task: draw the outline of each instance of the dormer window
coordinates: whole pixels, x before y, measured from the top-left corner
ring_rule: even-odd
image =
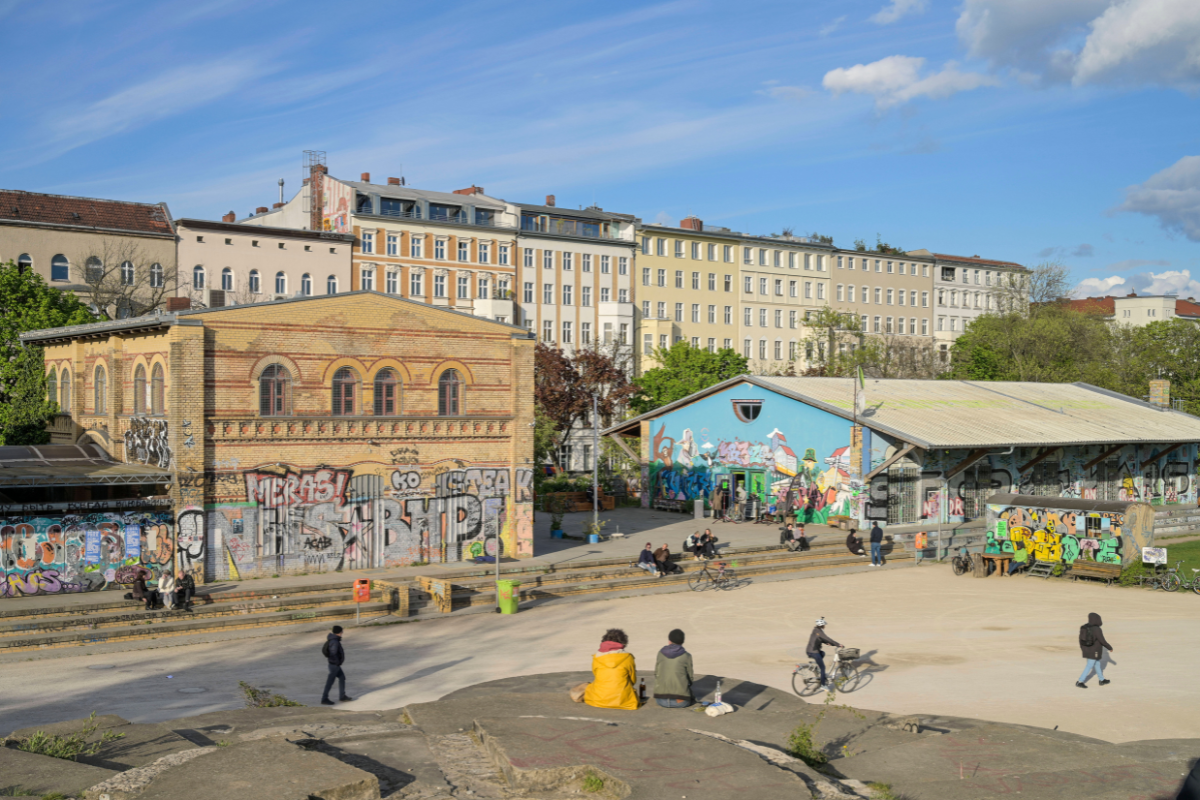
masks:
[[[760,416],[763,401],[758,399],[752,400],[742,400],[736,399],[731,401],[732,403],[734,412],[738,419],[746,423],[754,422]]]

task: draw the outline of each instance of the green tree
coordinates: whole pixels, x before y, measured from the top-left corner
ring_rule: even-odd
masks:
[[[630,406],[635,414],[643,414],[733,377],[748,374],[748,360],[732,349],[726,347],[715,352],[693,347],[681,340],[669,348],[660,348],[653,351],[652,358],[660,365],[646,371],[635,382],[639,391],[631,400]]]
[[[1140,397],[1149,395],[1149,380],[1162,379],[1169,380],[1171,399],[1183,400],[1184,410],[1192,414],[1200,414],[1200,327],[1188,320],[1175,318],[1170,320],[1153,322],[1145,326],[1126,330],[1129,335],[1125,343],[1128,350],[1128,359],[1117,359],[1127,362],[1127,368],[1119,377],[1121,384],[1117,389],[1130,395]]]
[[[57,410],[57,404],[46,398],[46,379],[42,349],[36,346],[21,344],[19,334],[34,330],[93,322],[96,318],[75,296],[48,286],[40,276],[28,270],[21,270],[12,261],[0,264],[0,445],[44,444],[49,440],[44,424]]]

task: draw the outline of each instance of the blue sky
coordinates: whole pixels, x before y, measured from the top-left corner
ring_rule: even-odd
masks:
[[[592,205],[673,224],[688,214],[744,232],[818,231],[849,247],[854,239],[1035,264],[1057,258],[1070,267],[1082,293],[1177,290],[1200,298],[1200,2],[1189,0],[872,0],[868,2],[670,2],[374,3],[332,4],[211,0],[178,3],[0,0],[0,50],[20,78],[0,84],[0,187],[169,203],[174,215],[213,218],[273,203],[282,176],[289,196],[299,187],[303,149],[325,149],[334,176],[405,176],[410,185],[445,191],[477,183],[494,196],[533,202],[555,193],[560,205]]]

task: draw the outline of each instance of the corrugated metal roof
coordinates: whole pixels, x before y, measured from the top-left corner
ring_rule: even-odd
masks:
[[[160,468],[113,461],[102,449],[93,444],[82,445],[0,446],[0,487],[30,487],[79,486],[103,484],[146,484],[172,482],[171,472]]]
[[[1085,384],[868,379],[865,386],[867,411],[861,422],[924,448],[956,449],[989,447],[1143,443],[1200,442],[1200,418],[1179,412],[1161,410],[1147,403]],[[747,377],[752,382],[848,417],[853,414],[854,382],[851,378]]]

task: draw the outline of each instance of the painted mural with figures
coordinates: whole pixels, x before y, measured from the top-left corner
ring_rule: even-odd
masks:
[[[1024,548],[1036,561],[1059,562],[1069,565],[1081,560],[1118,565],[1140,557],[1141,549],[1153,543],[1153,511],[1146,504],[1131,504],[1126,511],[1093,511],[992,505],[988,506],[988,528],[985,553],[1011,553]]]
[[[692,500],[710,497],[723,476],[741,472],[760,477],[765,503],[781,503],[794,480],[804,507],[802,517],[809,522],[825,523],[831,515],[857,515],[863,493],[860,484],[851,477],[851,422],[750,384],[744,384],[724,390],[650,421],[649,458],[643,477],[643,505],[650,505],[656,500]]]
[[[137,568],[148,568],[155,577],[175,563],[176,548],[171,511],[128,511],[65,513],[39,512],[0,516],[0,597],[97,591],[129,584]]]

